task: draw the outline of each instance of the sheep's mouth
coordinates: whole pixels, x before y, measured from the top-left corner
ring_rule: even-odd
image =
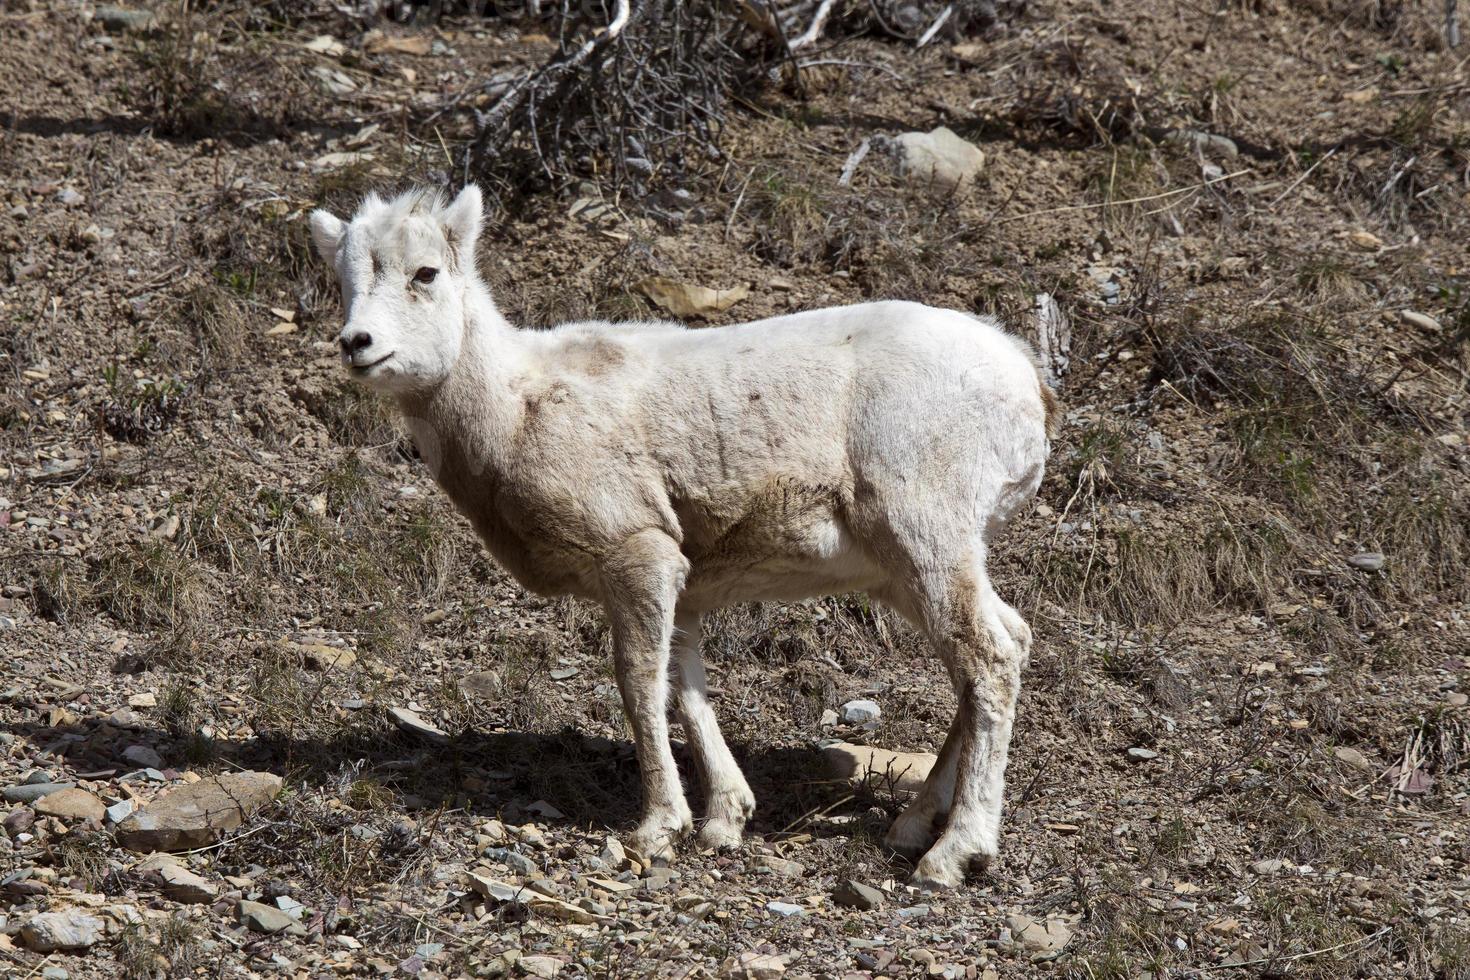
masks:
[[[364,376],[373,369],[381,365],[393,357],[395,352],[391,352],[377,360],[367,364],[353,364],[349,365],[349,369],[353,376],[358,377]]]

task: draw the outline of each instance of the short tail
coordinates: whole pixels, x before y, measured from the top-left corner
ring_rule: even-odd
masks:
[[[1038,370],[1037,374],[1039,387],[1044,409],[1045,429],[1048,441],[1055,441],[1060,433],[1062,417],[1062,405],[1059,397]]]

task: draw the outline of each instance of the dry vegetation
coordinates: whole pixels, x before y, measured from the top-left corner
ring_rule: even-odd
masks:
[[[788,976],[903,976],[927,970],[1102,977],[1235,975],[1470,977],[1470,708],[1470,401],[1470,120],[1464,52],[1443,49],[1439,4],[1272,0],[1199,8],[1147,3],[973,5],[920,51],[915,28],[874,18],[889,6],[843,2],[808,69],[745,76],[693,153],[667,146],[655,181],[598,142],[599,121],[548,158],[523,141],[479,160],[504,191],[480,260],[506,312],[520,322],[658,315],[635,286],[648,274],[752,292],[717,322],[876,297],[905,297],[1000,315],[1024,330],[1034,294],[1053,293],[1075,326],[1065,428],[1038,504],[998,550],[998,576],[1038,632],[1015,739],[1002,861],[959,894],[922,899],[895,886],[884,909],[857,913],[829,901],[834,880],[901,881],[907,869],[877,843],[903,799],[890,785],[855,791],[828,780],[816,747],[829,736],[932,752],[953,706],[941,673],[899,619],[854,597],[722,613],[705,639],[721,722],[761,801],[748,845],[728,858],[689,852],[669,885],[608,898],[609,920],[586,926],[463,895],[488,820],[538,827],[540,842],[512,843],[571,903],[588,896],[604,838],[632,820],[638,780],[595,609],[526,595],[491,564],[437,492],[384,406],[339,377],[332,341],[342,311],[307,242],[303,213],[320,202],[344,211],[365,191],[458,177],[502,80],[554,56],[547,21],[471,16],[451,2],[438,26],[362,22],[327,4],[163,4],[147,30],[105,29],[83,5],[22,2],[4,9],[0,85],[10,96],[0,142],[0,655],[0,785],[18,784],[35,768],[117,798],[127,745],[153,746],[174,775],[264,768],[287,778],[282,798],[193,867],[224,888],[308,905],[308,938],[261,937],[236,925],[232,908],[165,901],[109,836],[47,818],[0,839],[0,963],[41,976],[42,958],[8,941],[31,913],[99,893],[147,912],[83,956],[52,955],[73,977],[394,971],[418,954],[420,976],[516,971],[506,951],[559,956],[568,976],[715,975],[726,957],[753,949],[786,955]],[[875,152],[839,187],[844,161],[862,139],[944,124],[988,156],[976,185],[952,196],[906,182]],[[1009,914],[1062,919],[1070,944],[1044,953],[1012,940]],[[883,705],[876,727],[835,729],[823,713],[861,695]],[[448,734],[440,746],[396,730],[391,708],[409,706]],[[770,854],[801,862],[794,877],[759,870]],[[115,713],[145,692],[156,702],[125,725]],[[807,907],[789,920],[766,909],[771,899]]]

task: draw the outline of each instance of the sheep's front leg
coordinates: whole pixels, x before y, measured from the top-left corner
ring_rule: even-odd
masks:
[[[643,785],[643,816],[628,844],[647,858],[666,861],[672,857],[674,842],[692,828],[691,813],[684,797],[670,743],[667,718],[668,666],[675,604],[688,566],[673,540],[659,532],[647,531],[631,537],[603,567],[604,600],[614,641],[614,665],[626,716],[632,731]]]
[[[744,826],[754,810],[755,802],[752,792],[721,734],[717,719],[708,699],[705,670],[699,651],[701,632],[699,614],[681,613],[676,616],[673,645],[678,668],[678,695],[679,709],[691,750],[702,777],[707,795],[706,818],[699,832],[698,841],[703,847],[732,848],[739,845]]]

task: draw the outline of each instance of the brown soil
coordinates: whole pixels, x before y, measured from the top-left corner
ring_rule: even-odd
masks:
[[[760,801],[746,846],[735,855],[684,853],[674,876],[599,895],[597,854],[635,815],[638,783],[596,609],[528,596],[493,565],[433,485],[385,408],[341,378],[332,341],[342,316],[331,284],[308,250],[303,214],[321,201],[343,212],[365,190],[443,178],[467,135],[477,82],[546,57],[549,43],[514,22],[445,20],[428,54],[364,50],[363,26],[334,13],[167,14],[154,31],[109,33],[75,4],[14,3],[1,13],[0,89],[7,94],[0,144],[0,621],[0,784],[42,769],[106,798],[149,797],[186,776],[245,767],[283,774],[288,792],[224,843],[191,859],[227,896],[214,906],[171,903],[108,836],[51,817],[1,839],[0,961],[18,977],[43,968],[15,933],[35,913],[106,894],[144,919],[85,953],[49,956],[74,977],[204,973],[491,975],[512,951],[559,958],[566,976],[716,975],[731,955],[781,953],[788,976],[1033,975],[1470,976],[1470,708],[1470,489],[1466,333],[1470,323],[1470,125],[1464,53],[1442,48],[1438,5],[1289,0],[1204,6],[1057,1],[961,48],[866,38],[841,44],[797,91],[755,93],[729,109],[726,156],[681,178],[696,200],[662,221],[622,198],[592,220],[569,213],[593,188],[531,189],[494,214],[481,254],[503,308],[519,322],[656,315],[632,286],[648,274],[751,291],[721,322],[870,298],[902,297],[1002,316],[1022,333],[1036,292],[1055,294],[1076,330],[1064,425],[1038,504],[999,548],[997,578],[1038,634],[1014,738],[1002,859],[956,894],[917,896],[878,842],[903,801],[883,788],[853,792],[827,778],[817,747],[831,737],[933,752],[955,704],[938,666],[897,618],[854,597],[723,613],[705,640],[722,723]],[[951,197],[905,186],[875,153],[846,190],[836,178],[862,138],[943,125],[980,145],[988,161],[975,187]],[[463,873],[483,862],[508,883],[528,877],[478,855],[489,820],[541,832],[518,846],[569,903],[592,897],[607,914],[586,925],[474,895]],[[232,888],[245,898],[289,895],[308,906],[306,938],[264,937],[236,925]],[[1017,941],[1015,915],[1063,919],[1069,945],[1044,953]],[[822,726],[822,712],[862,695],[884,709],[870,732]],[[831,888],[849,877],[890,891],[877,912],[835,906]],[[164,782],[119,782],[136,743],[164,756]],[[409,707],[450,734],[439,746],[395,729],[390,708]],[[1231,138],[1202,148],[1167,136],[1181,127]],[[320,670],[321,644],[353,651],[352,665]],[[303,47],[325,33],[347,46],[341,55]],[[158,705],[116,713],[146,692]]]

